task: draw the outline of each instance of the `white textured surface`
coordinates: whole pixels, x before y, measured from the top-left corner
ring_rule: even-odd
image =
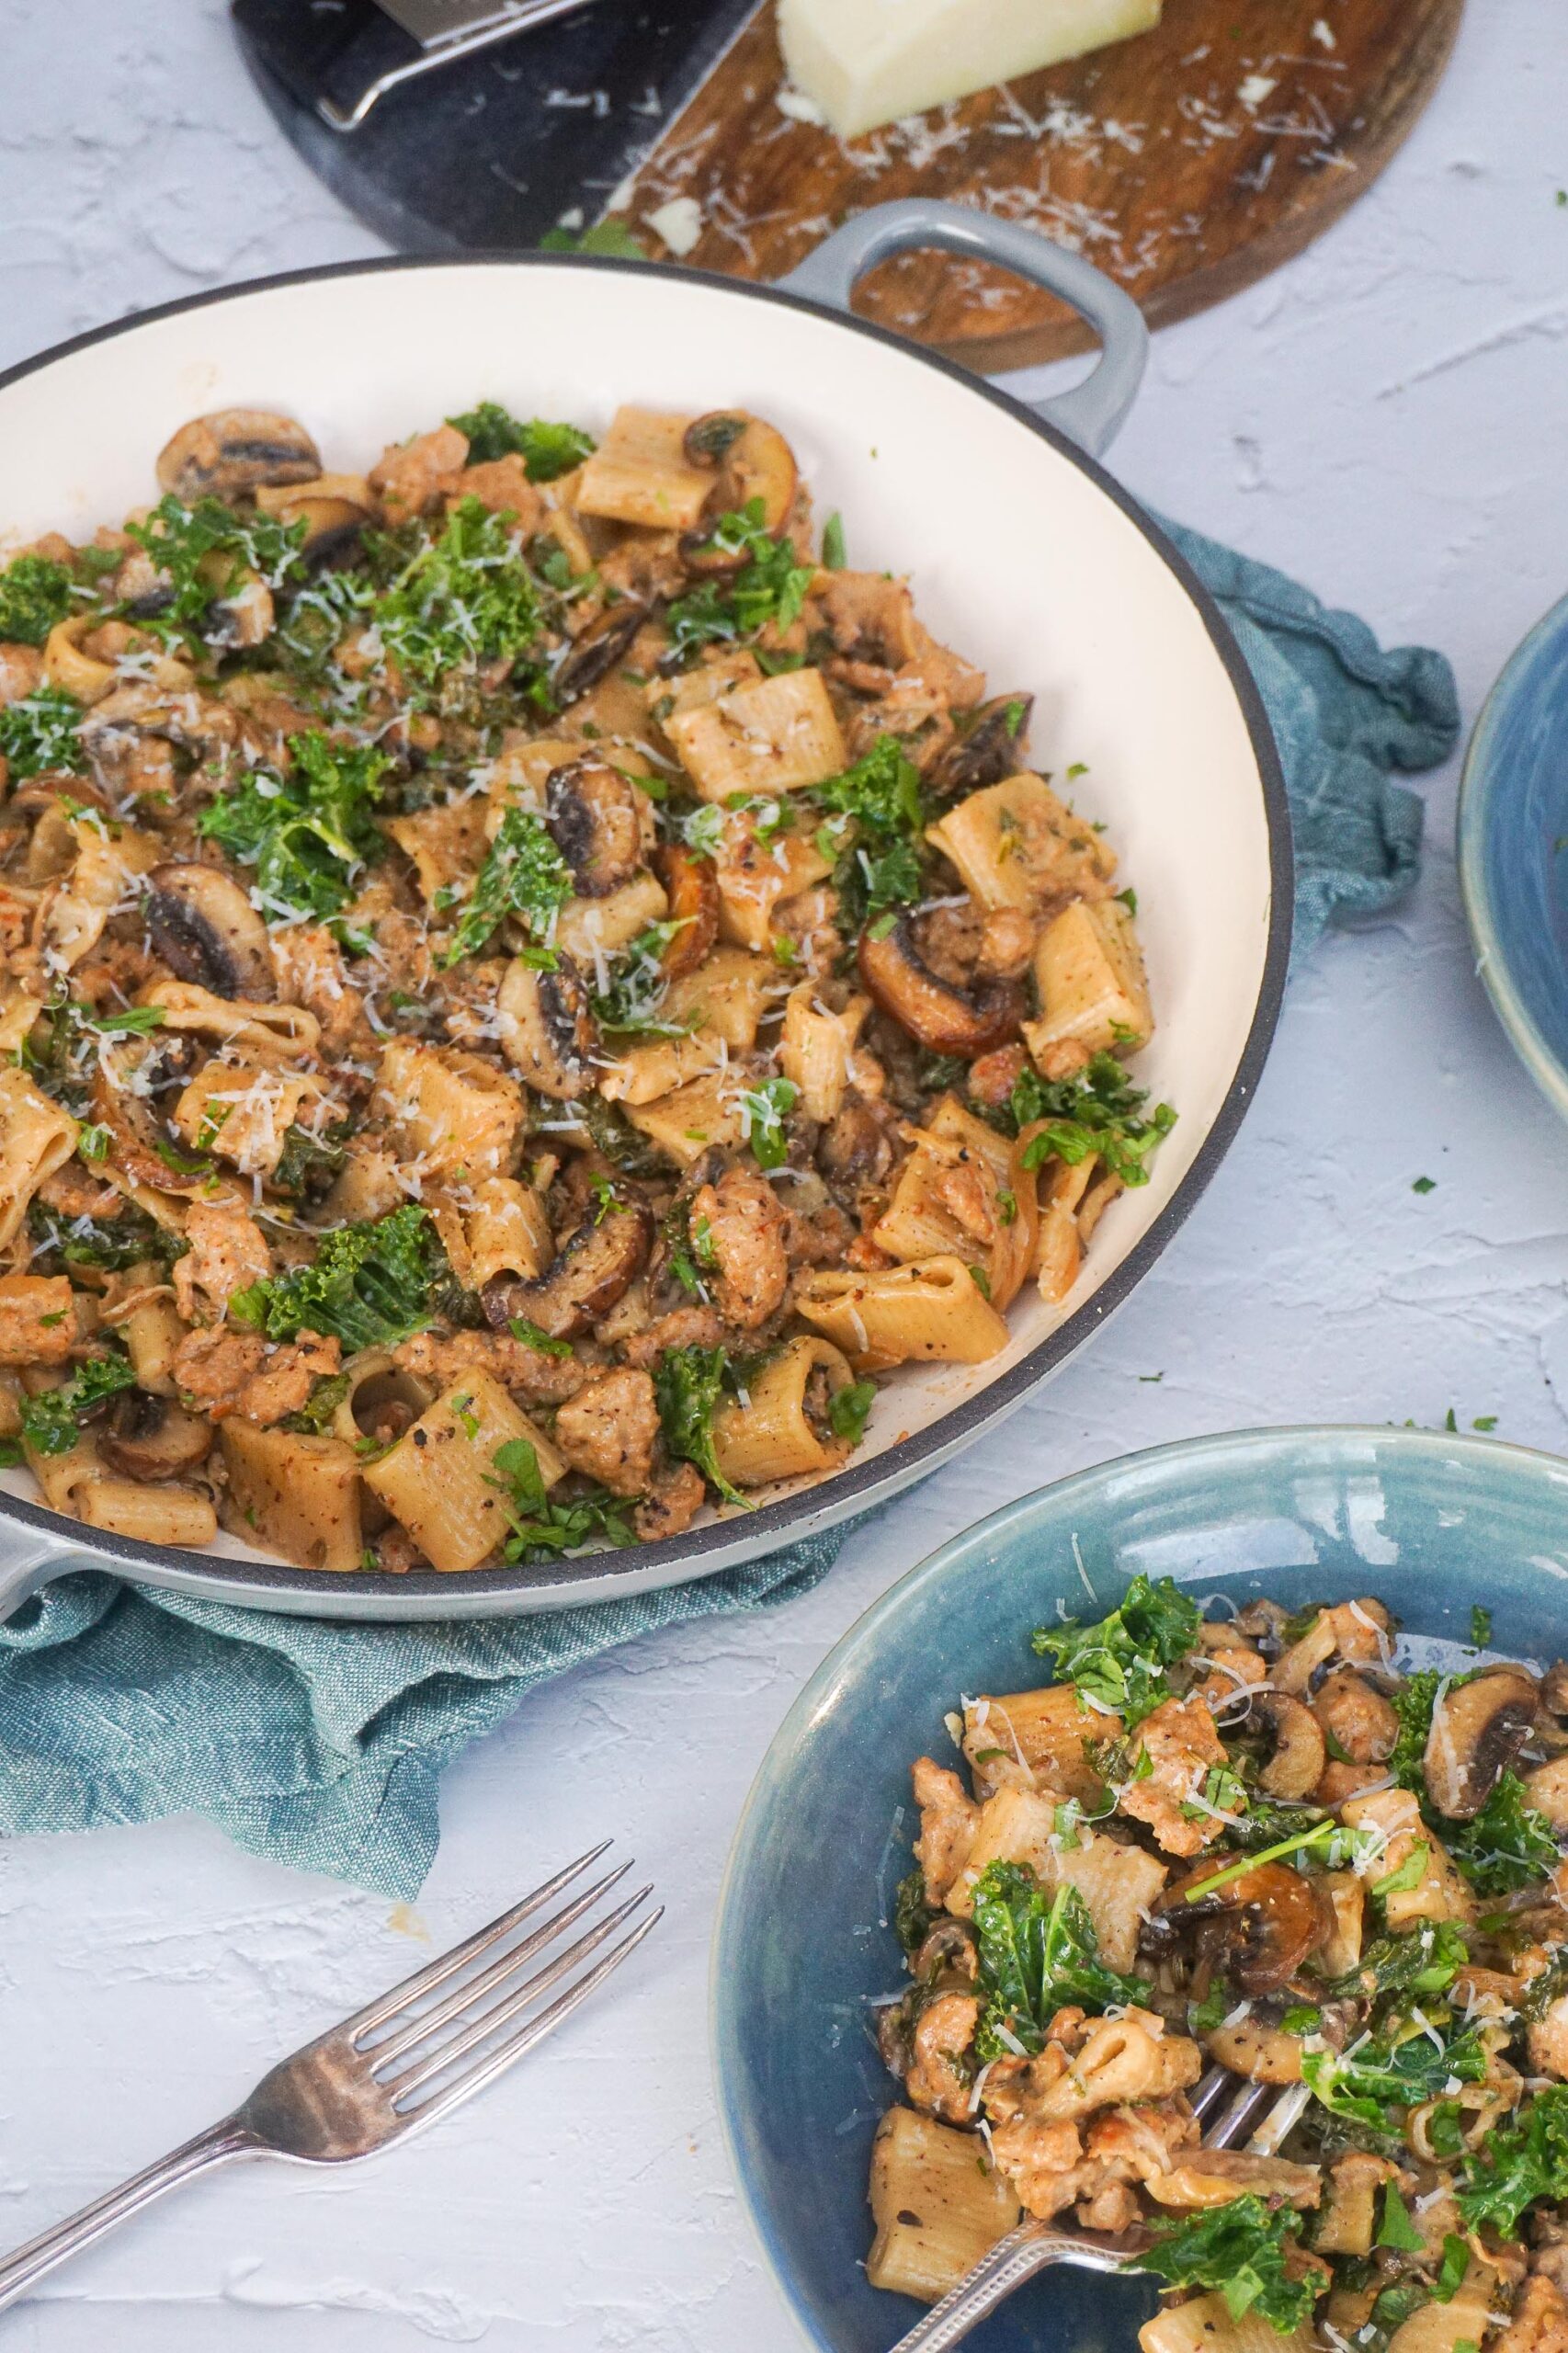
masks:
[[[800,1681],[867,1602],[928,1548],[999,1502],[1066,1471],[1142,1444],[1257,1421],[1500,1416],[1499,1434],[1561,1449],[1568,1426],[1563,1134],[1514,1064],[1471,972],[1449,858],[1454,773],[1428,781],[1428,870],[1414,904],[1369,935],[1330,939],[1294,987],[1258,1105],[1205,1204],[1110,1331],[1027,1411],[855,1540],[824,1587],[781,1616],[666,1636],[553,1687],[448,1777],[443,1850],[415,1921],[397,1927],[383,1904],[245,1860],[196,1823],[8,1847],[0,1859],[0,2238],[19,2239],[209,2120],[277,2053],[418,1959],[409,1930],[447,1942],[558,1859],[613,1828],[653,1870],[671,1904],[669,1921],[595,2024],[569,2033],[464,2120],[369,2172],[330,2179],[243,2169],[188,2194],[64,2272],[0,2325],[17,2353],[412,2353],[424,2345],[769,2353],[794,2341],[739,2213],[716,2129],[706,2046],[706,1938],[726,1843],[756,1763]],[[1445,88],[1391,174],[1323,244],[1237,301],[1165,335],[1116,464],[1150,502],[1294,570],[1393,640],[1435,642],[1456,661],[1468,722],[1502,660],[1568,574],[1568,414],[1562,396],[1568,297],[1560,0],[1473,6]],[[0,363],[129,310],[207,285],[376,249],[286,151],[231,50],[218,0],[0,0]]]

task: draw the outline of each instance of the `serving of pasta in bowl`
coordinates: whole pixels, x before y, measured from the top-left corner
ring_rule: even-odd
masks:
[[[1217,615],[1125,499],[1027,411],[866,329],[759,290],[557,259],[331,271],[180,307],[17,370],[0,388],[0,1514],[12,1523],[5,1605],[84,1556],[257,1605],[363,1616],[455,1615],[655,1586],[772,1548],[896,1490],[1005,1412],[1088,1336],[1164,1245],[1233,1132],[1269,1040],[1288,933],[1284,819],[1265,726]]]
[[[1107,2242],[1122,2279],[1053,2268],[987,2322],[992,2347],[1141,2346],[1142,2352],[1535,2353],[1568,2334],[1568,1622],[1562,1602],[1568,1471],[1548,1457],[1430,1433],[1321,1430],[1256,1432],[1163,1449],[1070,1480],[970,1529],[882,1598],[818,1671],[773,1745],[741,1826],[722,1904],[713,1975],[722,2106],[742,2185],[782,2285],[814,2342],[880,2353],[1011,2234],[1062,2228]],[[1256,2140],[1206,2146],[1204,2120],[1237,2097],[1269,2122]],[[809,1857],[813,1897],[797,1915],[787,1895]]]

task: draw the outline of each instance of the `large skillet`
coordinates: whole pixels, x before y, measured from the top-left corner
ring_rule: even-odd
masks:
[[[1219,1165],[1256,1087],[1278,1012],[1290,927],[1290,851],[1283,784],[1259,696],[1213,603],[1158,529],[1095,461],[1125,415],[1142,374],[1146,336],[1131,301],[1081,259],[1018,229],[954,207],[909,201],[875,210],[839,231],[780,287],[760,288],[663,267],[545,256],[369,263],[310,270],[175,304],[77,339],[0,376],[0,526],[9,537],[89,532],[148,496],[155,451],[188,415],[233,404],[284,409],[308,424],[331,465],[362,467],[382,445],[483,398],[600,426],[620,400],[695,411],[734,403],[766,412],[792,440],[823,514],[841,508],[855,564],[912,573],[924,620],[988,668],[995,688],[1035,691],[1034,757],[1053,771],[1086,762],[1080,803],[1104,820],[1137,888],[1160,1029],[1140,1069],[1181,1114],[1147,1187],[1113,1206],[1065,1309],[1015,1308],[1013,1344],[987,1366],[927,1368],[895,1376],[851,1465],[829,1481],[661,1545],[468,1576],[331,1575],[278,1566],[227,1538],[199,1554],[88,1529],[27,1499],[25,1472],[0,1476],[0,1616],[67,1571],[107,1565],[144,1583],[297,1614],[387,1620],[499,1614],[647,1590],[768,1552],[893,1495],[997,1423],[1102,1325],[1165,1248]],[[856,278],[878,258],[918,244],[1006,265],[1061,293],[1099,329],[1103,356],[1088,380],[1039,410],[846,313]]]

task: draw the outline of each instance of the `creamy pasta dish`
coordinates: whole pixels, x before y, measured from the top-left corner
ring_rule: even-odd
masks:
[[[1384,1606],[1373,1597],[1290,1614],[1267,1600],[1211,1619],[1170,1580],[1136,1578],[1105,1620],[1050,1625],[1032,1637],[1054,1675],[1045,1688],[970,1699],[948,1721],[964,1771],[922,1756],[912,1768],[920,1830],[895,1920],[913,1984],[880,2015],[880,2048],[903,2092],[875,2136],[870,2194],[878,2232],[867,2271],[874,2285],[934,2301],[1022,2218],[1105,2234],[1165,2284],[1165,2308],[1141,2331],[1144,2353],[1270,2353],[1281,2341],[1355,2353],[1561,2353],[1568,2334],[1568,1665],[1540,1672],[1483,1655],[1491,1627],[1481,1608],[1452,1667],[1410,1665]],[[1192,2099],[1211,2068],[1286,2101],[1256,2144],[1205,2148]]]
[[[201,1548],[222,1528],[275,1557],[324,1571],[459,1572],[679,1534],[700,1509],[836,1471],[861,1441],[881,1376],[900,1365],[992,1358],[1023,1285],[1064,1299],[1096,1222],[1172,1124],[1126,1067],[1153,1029],[1134,912],[1102,831],[1028,757],[1030,707],[927,633],[903,580],[850,567],[840,517],[817,525],[789,443],[759,416],[620,409],[603,438],[486,404],[389,449],[362,474],[334,472],[293,418],[237,409],[192,420],[156,459],[157,501],[80,545],[51,534],[0,567],[0,1446],[56,1510],[119,1534]]]

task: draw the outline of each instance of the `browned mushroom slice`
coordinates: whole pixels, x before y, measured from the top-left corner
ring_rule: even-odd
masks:
[[[880,939],[864,933],[858,948],[858,964],[861,982],[877,1005],[921,1044],[937,1052],[972,1059],[1005,1044],[1015,1035],[1027,1006],[1023,990],[1015,980],[994,980],[966,990],[938,978],[923,961],[915,944],[911,922],[905,916]]]
[[[262,486],[302,483],[322,474],[321,457],[312,438],[294,419],[274,413],[233,408],[193,419],[176,433],[158,456],[156,473],[160,487],[190,506],[204,495],[230,500]]]
[[[1428,1796],[1440,1813],[1460,1821],[1473,1818],[1528,1737],[1536,1717],[1540,1699],[1535,1679],[1516,1669],[1505,1669],[1449,1687],[1436,1704],[1424,1756],[1424,1774]]]
[[[669,922],[677,926],[660,961],[666,980],[675,980],[700,967],[717,939],[720,903],[715,867],[711,859],[699,857],[679,845],[664,845],[653,853],[653,867],[667,895]]]
[[[546,788],[545,824],[573,875],[577,893],[595,900],[608,896],[631,880],[642,863],[645,799],[629,778],[602,759],[588,755],[551,770]]]
[[[556,703],[564,709],[599,684],[626,654],[647,617],[647,608],[639,600],[626,599],[609,608],[576,639],[555,672],[551,686]]]
[[[1002,782],[1019,772],[1034,697],[1021,694],[996,698],[985,703],[960,735],[937,760],[926,779],[929,791],[941,798],[952,798]]]
[[[214,1438],[210,1422],[187,1411],[174,1400],[136,1388],[119,1394],[97,1439],[99,1454],[113,1469],[131,1478],[149,1483],[170,1479],[192,1470],[206,1458]]]
[[[518,959],[510,966],[496,996],[503,1050],[524,1078],[540,1092],[561,1100],[574,1100],[589,1092],[595,1082],[595,1060],[599,1041],[587,985],[571,957],[562,949],[553,969],[541,971]]]
[[[146,1097],[133,1090],[143,1074],[141,1058],[146,1050],[139,1046],[103,1052],[92,1085],[91,1102],[92,1120],[110,1132],[109,1156],[119,1170],[137,1184],[164,1193],[200,1193],[204,1201],[214,1203],[239,1198],[236,1187],[225,1178],[215,1176],[208,1155],[192,1154],[171,1137]]]
[[[266,924],[241,886],[216,868],[198,863],[174,863],[157,867],[151,874],[143,912],[151,939],[172,973],[178,979],[199,986],[226,1000],[272,1001],[277,995],[276,972]]]
[[[684,453],[690,465],[717,469],[718,479],[706,505],[709,518],[746,510],[755,501],[760,505],[760,527],[770,534],[779,532],[788,518],[796,495],[798,472],[794,456],[783,436],[773,426],[745,412],[712,412],[695,420],[685,435]],[[723,550],[712,550],[710,529],[700,526],[682,538],[681,554],[689,568],[727,570],[745,562],[744,551],[734,560]]]
[[[654,1238],[654,1221],[645,1203],[618,1198],[599,1221],[581,1226],[543,1275],[532,1280],[498,1276],[484,1286],[480,1296],[490,1324],[503,1331],[513,1318],[526,1319],[558,1339],[585,1335],[620,1300],[647,1261]]]
[[[1199,1930],[1200,1948],[1250,1998],[1273,1992],[1292,1977],[1327,1933],[1328,1908],[1312,1881],[1283,1864],[1264,1863],[1189,1899],[1187,1890],[1199,1890],[1217,1875],[1213,1860],[1199,1860],[1163,1894],[1157,1908],[1162,1919],[1176,1928],[1190,1921]]]
[[[1323,1730],[1310,1710],[1301,1701],[1283,1693],[1264,1693],[1253,1701],[1254,1709],[1273,1732],[1275,1744],[1272,1756],[1259,1775],[1259,1786],[1267,1795],[1284,1802],[1299,1801],[1308,1797],[1322,1777],[1328,1755]]]

